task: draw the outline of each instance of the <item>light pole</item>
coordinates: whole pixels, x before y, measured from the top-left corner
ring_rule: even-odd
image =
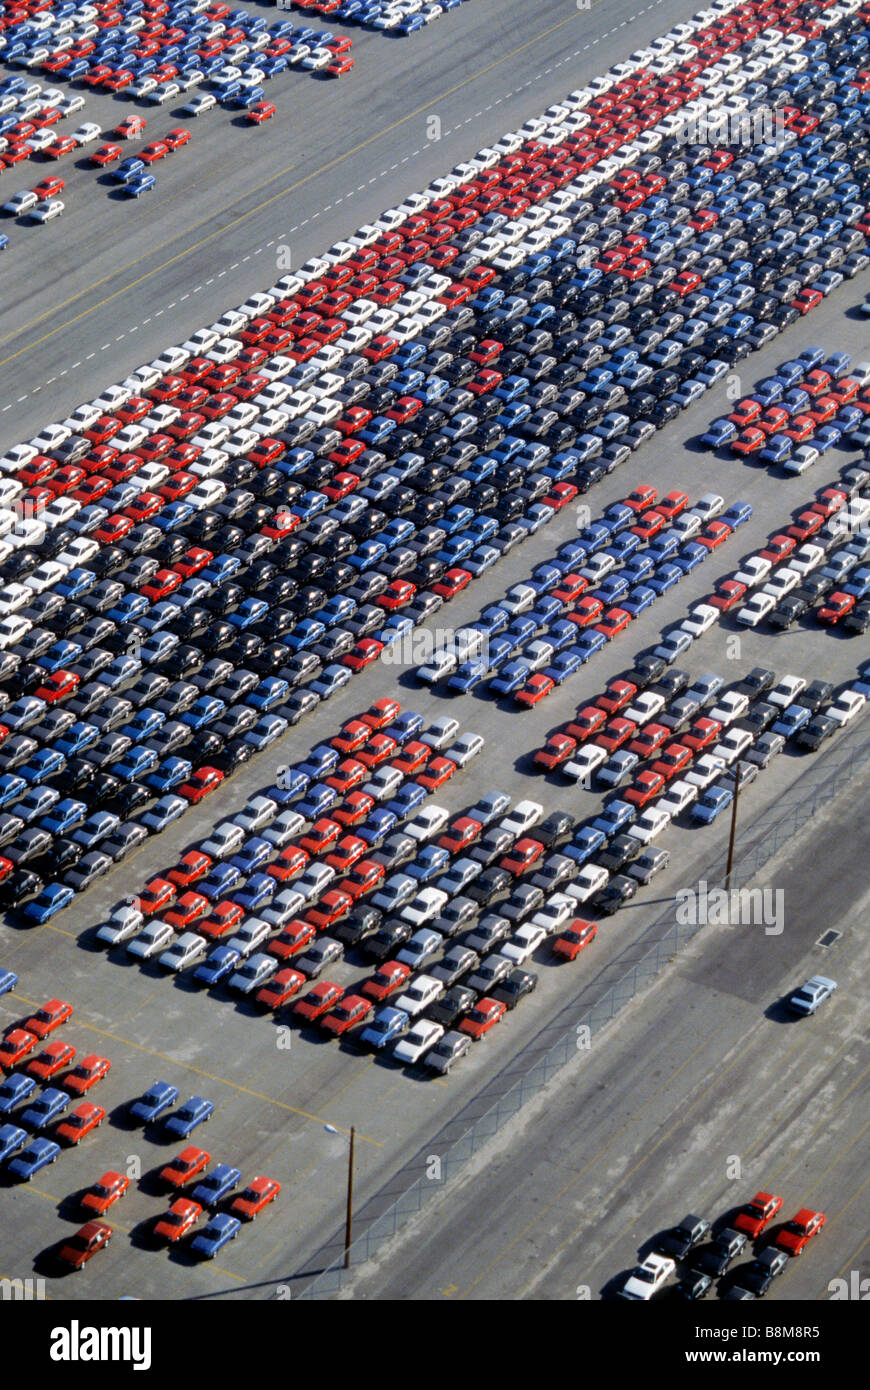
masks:
[[[737,759],[735,766],[735,784],[733,798],[725,882],[726,891],[730,890],[731,875],[732,871],[736,836],[738,802],[741,779],[741,760]]]
[[[355,1127],[351,1126],[349,1133],[348,1166],[346,1204],[345,1241],[344,1246],[345,1250],[344,1265],[345,1270],[350,1267],[350,1249],[352,1237],[353,1205],[354,1152],[355,1146]],[[334,1134],[342,1133],[338,1129],[328,1124],[323,1127],[328,1132]]]

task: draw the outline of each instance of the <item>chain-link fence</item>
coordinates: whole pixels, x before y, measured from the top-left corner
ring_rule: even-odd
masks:
[[[677,922],[673,898],[637,942],[630,946],[611,970],[619,976],[609,983],[607,970],[596,982],[597,999],[575,1001],[542,1029],[529,1047],[427,1145],[427,1153],[420,1153],[358,1211],[354,1219],[358,1233],[350,1248],[350,1271],[344,1269],[343,1235],[340,1231],[315,1259],[319,1270],[294,1298],[315,1299],[336,1296],[351,1271],[368,1260],[391,1238],[485,1146],[578,1052],[600,1030],[645,987],[655,979],[700,929],[700,922]],[[815,760],[775,806],[747,826],[738,840],[729,886],[733,889],[746,884],[862,771],[870,746],[868,730],[854,724],[823,758]],[[720,856],[708,870],[709,890],[724,885],[727,855]],[[428,1158],[435,1151],[440,1156],[440,1182],[431,1181],[426,1171]]]

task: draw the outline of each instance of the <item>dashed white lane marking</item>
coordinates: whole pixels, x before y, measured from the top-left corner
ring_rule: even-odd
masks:
[[[440,139],[455,133],[501,104],[521,94],[564,63],[571,61],[647,13],[661,6],[666,0],[652,0],[652,3],[636,11],[632,16],[600,35],[588,41],[572,52],[563,56],[550,67],[536,74],[509,92],[497,97],[489,104],[442,133]],[[150,316],[99,348],[98,352],[104,352],[156,318],[197,294],[223,276],[277,243],[273,239],[233,264],[181,295],[178,300],[156,311]],[[332,204],[326,205],[286,231],[279,234],[278,241],[283,241],[322,216],[343,201],[363,191],[423,152],[420,147],[354,189],[350,189]],[[15,403],[21,404],[42,387],[37,386]],[[0,408],[0,415],[12,408],[12,402]],[[58,376],[64,376],[75,367],[67,367]],[[93,351],[84,360],[89,361],[96,355]],[[81,362],[73,366],[82,366]]]

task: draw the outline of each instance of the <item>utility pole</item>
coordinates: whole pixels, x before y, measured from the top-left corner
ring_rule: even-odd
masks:
[[[349,1144],[346,1215],[345,1246],[345,1253],[344,1266],[347,1270],[350,1266],[350,1249],[352,1237],[353,1202],[354,1153],[355,1139],[355,1128],[351,1127]]]
[[[725,885],[726,891],[730,891],[730,885],[735,845],[739,791],[741,776],[741,764],[739,759],[735,766],[735,783],[732,807]]]

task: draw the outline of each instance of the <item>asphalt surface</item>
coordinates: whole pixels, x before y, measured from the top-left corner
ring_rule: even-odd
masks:
[[[85,120],[96,120],[107,132],[131,111],[147,116],[146,142],[181,120],[194,132],[190,144],[154,166],[156,190],[135,201],[113,191],[107,173],[88,167],[86,156],[32,161],[36,179],[56,172],[68,179],[64,217],[44,226],[2,224],[11,241],[0,266],[0,446],[4,450],[119,379],[278,277],[278,248],[288,246],[295,266],[393,205],[624,56],[630,45],[640,44],[669,27],[665,0],[595,0],[589,11],[578,11],[571,0],[473,0],[407,40],[336,26],[353,37],[356,69],[338,82],[292,69],[267,82],[267,97],[278,105],[278,117],[253,130],[236,114],[217,108],[198,118],[178,117],[185,99],[160,108],[126,98],[86,94],[86,108],[55,128],[70,132]],[[4,177],[5,199],[29,182],[19,168]],[[274,19],[273,6],[247,6]]]
[[[6,1190],[11,1216],[0,1237],[0,1276],[46,1272],[52,1297],[273,1297],[307,1279],[341,1220],[347,1131],[357,1126],[357,1195],[363,1205],[393,1180],[406,1160],[486,1092],[501,1067],[517,1066],[544,1022],[588,990],[639,938],[677,886],[696,881],[721,850],[727,827],[670,829],[661,842],[672,851],[672,867],[599,933],[593,957],[559,969],[542,957],[538,992],[445,1080],[434,1080],[293,1030],[292,1037],[223,992],[213,997],[94,949],[88,929],[254,792],[267,787],[278,765],[298,758],[372,700],[390,692],[429,718],[447,710],[487,739],[486,751],[434,799],[457,811],[494,786],[585,816],[602,798],[557,778],[530,778],[525,755],[700,598],[854,457],[836,450],[802,478],[785,481],[750,464],[698,451],[690,441],[728,402],[723,383],[583,500],[594,515],[642,481],[751,501],[753,520],[538,709],[519,714],[475,694],[446,702],[397,668],[373,667],[185,818],[176,832],[155,838],[44,929],[2,931],[2,964],[20,974],[19,991],[0,1000],[2,1027],[54,994],[70,999],[77,1013],[63,1034],[81,1051],[105,1051],[114,1068],[92,1097],[109,1111],[109,1122],[26,1187]],[[219,111],[194,124],[194,141],[159,178],[157,200],[173,193],[171,248],[155,246],[154,212],[106,200],[106,240],[95,272],[86,201],[95,176],[74,174],[69,217],[22,235],[33,292],[1,317],[4,448],[75,405],[276,277],[265,247],[301,217],[309,224],[291,237],[298,262],[328,244],[683,16],[654,7],[626,29],[631,5],[574,13],[559,4],[539,4],[530,28],[527,5],[476,0],[413,39],[413,71],[404,44],[354,33],[358,69],[338,85],[288,74],[308,114],[328,99],[331,116],[292,131],[276,125],[226,140]],[[180,1146],[123,1125],[122,1106],[159,1076],[218,1103],[213,1122],[193,1135],[219,1161],[279,1178],[284,1188],[277,1204],[210,1266],[195,1266],[182,1254],[158,1255],[148,1242],[149,1223],[166,1207],[147,1175]],[[755,664],[846,683],[867,651],[859,639],[809,625],[780,636],[739,632],[728,618],[679,662],[694,675],[713,669],[731,680]],[[52,1278],[48,1251],[78,1220],[73,1197],[108,1168],[128,1166],[137,1181],[110,1218],[121,1238],[76,1280]],[[863,275],[739,369],[742,391],[810,341],[866,355],[863,322],[843,312],[863,298]],[[577,531],[578,517],[565,512],[449,605],[438,625],[467,623]],[[788,932],[777,973],[759,977],[756,995],[734,1005],[730,955],[716,982],[724,1047],[736,1048],[764,1002],[793,978],[810,946]],[[267,206],[264,164],[225,163],[261,135],[300,160],[292,177],[315,176]],[[744,831],[790,787],[803,760],[788,752],[748,789]],[[632,1242],[614,1232],[573,1281],[598,1290],[633,1259]],[[806,900],[826,926],[858,907],[849,874],[838,873],[823,896],[807,887]],[[350,157],[363,189],[347,204],[349,162],[316,172],[377,126],[372,110],[400,125]],[[678,1054],[686,1027],[682,993],[653,1018],[668,1057]],[[418,153],[422,135],[408,140],[415,112],[430,92],[443,122],[442,139]],[[484,1269],[463,1255],[443,1279],[464,1291]],[[543,1294],[530,1274],[503,1296],[559,1297],[557,1267]],[[403,1297],[439,1296],[429,1276],[408,1277],[401,1257]],[[639,1226],[635,1240],[684,1214],[663,1206]],[[790,1073],[784,1102],[801,1111],[808,1082]],[[360,964],[344,963],[329,976],[347,984],[368,973]],[[483,1239],[491,1225],[485,1200],[472,1209],[461,1196]],[[698,1193],[714,1211],[723,1194],[708,1173]],[[22,286],[10,247],[1,269],[16,295]],[[848,940],[843,941],[848,977],[830,1019],[849,1011]],[[700,1035],[706,1035],[707,995],[694,1001]],[[211,184],[194,164],[200,145],[213,173]],[[99,345],[136,323],[139,330],[101,352]],[[388,1262],[371,1285],[372,1292],[396,1277]],[[33,396],[28,392],[61,369],[69,374]],[[848,1242],[830,1240],[825,1247],[854,1260]],[[594,1201],[595,1179],[569,1200]],[[437,95],[466,74],[473,79],[453,95]],[[609,1053],[589,1060],[622,1075]],[[108,101],[113,124],[130,105]],[[649,1090],[653,1080],[643,1067],[635,1084]],[[368,53],[381,80],[364,77]],[[708,1053],[693,1076],[718,1065]],[[148,120],[158,134],[172,113]],[[533,48],[512,52],[548,26]],[[102,117],[90,99],[84,117]],[[391,62],[399,77],[382,80]]]
[[[840,883],[854,881],[854,863],[870,851],[866,793],[848,792],[828,808],[823,822],[790,845],[764,876],[785,893],[783,935],[767,935],[760,926],[706,926],[656,985],[579,1054],[523,1113],[506,1142],[496,1141],[471,1162],[467,1174],[433,1200],[403,1236],[348,1283],[349,1296],[368,1299],[535,1300],[558,1301],[599,1298],[652,1249],[653,1238],[691,1211],[724,1228],[758,1189],[782,1195],[784,1207],[764,1240],[803,1205],[826,1212],[822,1235],[774,1281],[767,1300],[827,1300],[830,1280],[870,1269],[867,1235],[870,1189],[865,1160],[870,1073],[865,1026],[870,945],[859,924],[865,919],[870,893],[860,884],[851,905],[841,904]],[[816,972],[830,974],[840,985],[830,1004],[809,1020],[794,1020],[782,1007],[782,997]],[[843,932],[833,947],[818,946],[821,926]],[[751,1259],[750,1249],[728,1272],[735,1280]],[[844,837],[841,824],[847,815],[855,833]],[[818,904],[831,904],[822,924]]]

